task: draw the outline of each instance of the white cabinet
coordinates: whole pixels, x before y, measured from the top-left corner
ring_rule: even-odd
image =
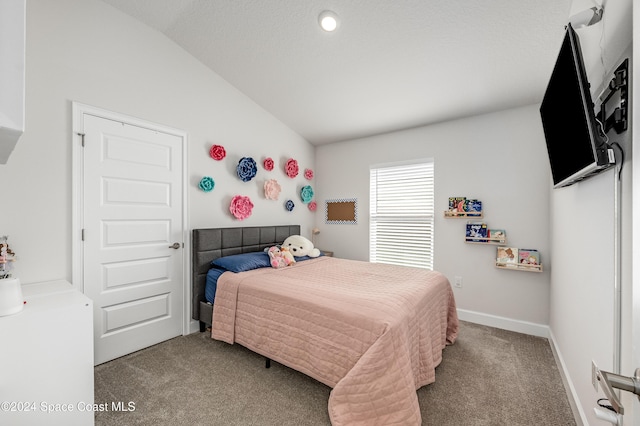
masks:
[[[23,310],[18,314],[0,317],[0,419],[0,425],[94,425],[94,414],[91,410],[94,403],[93,326],[93,302],[75,289],[67,281],[54,281],[22,286],[25,303]]]
[[[1,0],[0,5],[0,164],[6,164],[9,157],[24,130],[25,116],[25,30],[26,0]]]

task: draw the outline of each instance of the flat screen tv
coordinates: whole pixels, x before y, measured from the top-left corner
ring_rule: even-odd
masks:
[[[564,187],[594,175],[610,167],[615,163],[613,153],[601,132],[601,126],[596,120],[593,103],[577,34],[569,24],[554,68],[540,108],[541,116],[552,173],[554,188]]]

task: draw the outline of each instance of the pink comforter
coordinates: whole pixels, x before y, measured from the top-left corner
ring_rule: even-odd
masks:
[[[329,415],[333,425],[420,425],[421,418],[416,389],[435,381],[435,367],[441,362],[443,347],[454,342],[458,332],[458,321],[453,294],[448,280],[440,273],[420,269],[324,257],[320,257],[280,269],[266,268],[240,273],[225,272],[219,279],[213,310],[212,338],[231,343],[238,343],[254,351],[308,375],[333,388],[329,400]]]

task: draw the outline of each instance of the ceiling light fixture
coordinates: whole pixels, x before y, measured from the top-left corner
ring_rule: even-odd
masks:
[[[339,24],[338,16],[334,12],[330,11],[323,11],[319,16],[318,20],[321,27],[324,31],[331,32],[336,30]]]

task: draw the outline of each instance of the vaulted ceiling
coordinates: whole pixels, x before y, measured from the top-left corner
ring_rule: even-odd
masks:
[[[313,144],[331,143],[540,102],[557,56],[572,0],[234,0],[102,0],[163,33],[262,107]],[[320,30],[317,16],[324,10],[333,10],[341,20],[338,30],[331,33]]]

